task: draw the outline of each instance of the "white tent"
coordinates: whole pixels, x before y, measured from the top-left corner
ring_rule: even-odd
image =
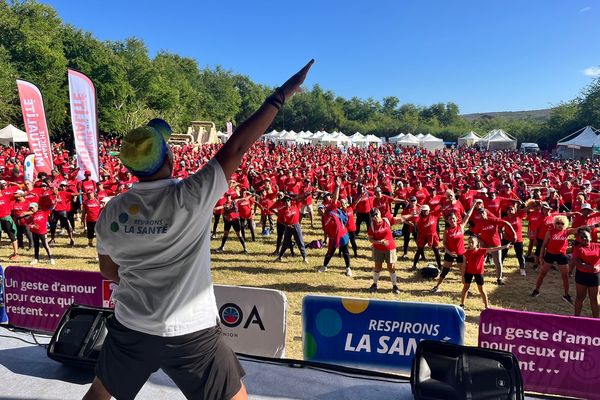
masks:
[[[375,135],[370,134],[365,137],[365,143],[370,144],[375,144],[378,146],[380,146],[383,142],[383,140]]]
[[[28,138],[26,132],[19,129],[10,124],[4,128],[0,130],[0,144],[6,144],[18,142],[28,142]]]
[[[428,134],[421,138],[420,141],[420,146],[429,151],[433,151],[443,149],[445,146],[443,140],[433,136],[434,135]]]
[[[221,142],[222,143],[226,143],[229,138],[231,136],[226,133],[219,131],[217,132],[217,136]]]
[[[517,149],[517,140],[504,131],[500,129],[492,129],[487,135],[477,142],[477,146],[484,149],[492,150],[496,150]]]
[[[280,136],[275,139],[277,143],[282,143],[288,145],[294,144],[296,142],[297,136],[293,131],[288,132],[284,131],[282,131]]]
[[[600,146],[600,143],[597,130],[591,126],[587,126],[558,141],[557,146],[557,154],[562,158],[578,159],[581,158],[591,158],[593,153],[593,145]]]
[[[389,138],[388,141],[391,143],[396,143],[407,135],[403,134],[405,133],[401,133],[397,135]]]
[[[403,146],[411,146],[415,147],[419,146],[420,143],[418,138],[410,133],[406,135],[403,138],[397,142],[398,145]]]
[[[458,138],[458,142],[457,143],[459,147],[464,146],[472,146],[476,143],[482,139],[473,131],[469,131],[465,136]]]

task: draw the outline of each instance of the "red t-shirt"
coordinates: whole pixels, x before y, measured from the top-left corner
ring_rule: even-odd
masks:
[[[457,255],[462,255],[465,253],[464,238],[464,232],[461,225],[459,224],[452,228],[448,227],[445,231],[445,237],[446,243],[445,245],[448,251]]]
[[[47,226],[49,211],[42,210],[38,210],[37,212],[30,216],[26,218],[26,223],[32,233],[42,235],[47,233]]]
[[[565,229],[561,230],[554,228],[552,228],[547,231],[550,235],[549,239],[547,243],[547,253],[554,254],[560,254],[565,255],[568,247],[568,240],[569,232]]]
[[[13,218],[17,225],[24,226],[25,224],[25,218],[19,218],[17,217],[21,217],[24,213],[28,211],[29,206],[29,202],[25,200],[21,202],[15,201],[11,204]]]
[[[385,195],[381,195],[381,197],[379,198],[375,196],[373,199],[373,207],[379,209],[382,216],[386,218],[390,218],[392,215],[391,213],[391,209],[390,205],[393,200],[393,198],[389,196]]]
[[[11,196],[9,195],[3,194],[1,195],[0,196],[0,218],[3,218],[11,215]]]
[[[594,273],[600,273],[600,244],[596,243],[591,243],[587,246],[574,246],[572,257],[580,260],[589,265],[594,266]],[[587,270],[577,267],[580,272],[587,273],[592,273],[591,271]]]
[[[327,210],[322,217],[322,226],[325,234],[330,240],[334,240],[337,247],[341,238],[348,233],[347,229],[342,223],[337,214],[337,210]]]
[[[282,211],[283,217],[283,224],[287,225],[291,225],[299,223],[300,217],[300,211],[298,206],[296,202],[292,202],[292,203],[288,208],[284,203],[284,207]]]
[[[466,214],[465,210],[461,202],[456,200],[454,204],[453,204],[449,202],[443,202],[442,208],[442,212],[445,218],[452,213],[456,215],[458,222],[458,224],[461,224],[463,215]]]
[[[86,216],[85,220],[88,222],[97,222],[101,209],[101,205],[99,199],[93,198],[95,199],[89,199],[84,200],[83,205],[85,212]]]
[[[363,194],[358,199],[356,205],[356,212],[363,213],[369,213],[373,206],[373,197],[367,194]]]
[[[218,208],[217,210],[217,207],[220,207],[224,205],[226,201],[226,199],[224,196],[220,198],[215,205],[215,209],[213,209],[213,215],[222,215],[224,212],[223,208]]]
[[[396,247],[392,232],[390,223],[387,219],[383,218],[381,222],[377,223],[373,218],[368,230],[368,235],[375,240],[387,240],[387,246],[377,243],[373,244],[373,247],[378,250],[387,251],[395,249]]]
[[[246,219],[251,219],[252,217],[252,207],[255,201],[252,197],[248,198],[242,198],[237,201],[238,208],[239,212],[241,218]]]
[[[470,274],[477,275],[477,274],[482,275],[484,274],[484,264],[486,252],[487,252],[485,248],[478,248],[476,249],[472,249],[466,250],[464,255],[466,264],[465,272]]]
[[[504,233],[506,239],[512,242],[517,243],[523,243],[522,226],[522,218],[516,214],[508,215],[503,219],[506,221],[512,226],[516,234],[516,238],[514,238],[512,233],[509,229],[505,229]]]
[[[348,216],[347,229],[350,232],[355,232],[356,230],[356,224],[354,212],[353,208],[350,205],[343,210],[346,214]]]
[[[485,246],[493,247],[502,245],[498,231],[498,227],[500,224],[501,219],[488,217],[487,219],[480,219],[476,224],[474,228],[474,232],[479,235],[480,239]]]
[[[224,210],[223,216],[226,221],[233,221],[239,219],[239,214],[237,206],[235,201],[226,202],[228,201],[226,201],[223,206],[223,212]]]

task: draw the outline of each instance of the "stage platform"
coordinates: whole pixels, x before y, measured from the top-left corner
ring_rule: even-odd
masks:
[[[406,400],[413,399],[408,379],[387,374],[378,374],[362,370],[329,368],[287,360],[260,359],[252,357],[240,356],[242,364],[247,373],[244,380],[251,400],[273,400],[277,399],[300,400],[308,399],[327,400]],[[14,332],[0,327],[0,400],[61,400],[80,399],[87,389],[93,377],[93,372],[69,367],[48,359],[45,347],[33,343],[34,339],[31,334],[23,332]],[[160,370],[152,375],[136,398],[140,399],[166,400],[185,399],[171,380]],[[37,341],[42,345],[49,343],[49,337],[36,335]]]

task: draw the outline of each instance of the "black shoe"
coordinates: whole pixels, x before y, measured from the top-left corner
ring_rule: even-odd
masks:
[[[505,284],[502,278],[498,278],[496,282],[498,286],[504,286]]]
[[[540,291],[536,289],[534,289],[531,295],[531,297],[538,297],[540,295]]]
[[[392,292],[394,294],[399,294],[400,292],[400,291],[397,285],[393,285]]]
[[[243,249],[242,252],[242,254],[249,254],[248,250],[247,249]]]
[[[568,293],[567,295],[561,296],[562,300],[571,305],[573,305],[573,301],[570,295]]]
[[[377,284],[374,283],[369,287],[368,292],[371,293],[376,293],[378,288],[377,289]]]
[[[215,249],[215,253],[222,253],[224,252],[224,248],[222,247],[218,247],[220,248]]]

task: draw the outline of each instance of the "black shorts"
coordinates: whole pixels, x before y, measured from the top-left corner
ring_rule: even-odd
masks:
[[[161,368],[175,383],[187,398],[212,400],[213,399],[231,399],[241,388],[241,378],[246,374],[233,351],[222,341],[220,325],[193,333],[174,337],[163,337],[151,335],[132,330],[124,326],[113,316],[108,321],[109,332],[102,348],[96,367],[96,375],[113,397],[120,399],[133,399],[153,372]]]
[[[464,275],[464,279],[465,283],[471,284],[471,283],[474,277],[476,284],[480,286],[484,285],[484,281],[483,274],[475,274],[465,273]]]
[[[537,238],[536,241],[535,256],[537,256],[539,257],[541,253],[541,249],[543,244],[543,239],[541,239]]]
[[[464,262],[464,258],[463,255],[458,255],[455,257],[447,253],[445,253],[444,256],[444,261],[451,262],[449,263],[457,262],[455,263],[461,264]]]
[[[568,263],[568,258],[565,256],[567,255],[559,254],[546,253],[543,258],[545,262],[549,264],[553,264],[555,262],[559,265],[567,265]]]
[[[575,282],[580,285],[588,287],[596,287],[600,286],[600,273],[591,273],[583,272],[577,269],[575,275]]]
[[[15,225],[11,222],[13,221],[9,220],[10,216],[5,219],[1,219],[0,222],[0,226],[1,232],[3,232],[7,234],[11,242],[13,242],[17,240],[16,235],[16,230]]]
[[[224,232],[229,232],[232,227],[236,233],[241,231],[241,224],[239,219],[229,220],[224,219]]]

